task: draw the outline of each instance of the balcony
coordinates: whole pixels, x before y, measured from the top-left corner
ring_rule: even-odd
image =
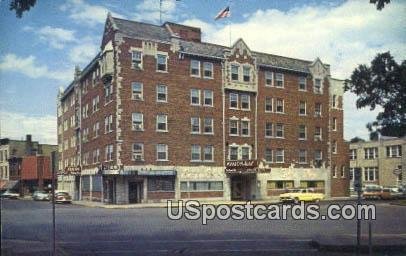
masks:
[[[114,65],[113,50],[106,50],[108,51],[104,51],[102,56],[101,57],[99,65],[100,65],[101,69],[100,68],[101,74],[101,76],[103,80],[107,78],[112,76],[114,71]]]

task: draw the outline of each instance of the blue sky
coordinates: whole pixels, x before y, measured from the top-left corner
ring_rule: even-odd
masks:
[[[379,52],[390,51],[399,62],[406,54],[406,1],[394,1],[379,12],[368,0],[358,1],[309,1],[287,0],[274,1],[262,0],[231,0],[231,15],[229,20],[214,21],[213,17],[230,2],[221,0],[163,0],[163,20],[201,27],[204,41],[226,45],[230,44],[227,23],[231,23],[232,41],[242,37],[251,49],[286,56],[312,60],[319,56],[322,61],[330,64],[333,77],[342,79],[347,78],[358,64],[367,63]],[[27,133],[33,134],[34,138],[44,143],[56,143],[56,97],[59,87],[66,87],[72,80],[74,65],[85,66],[98,51],[107,11],[113,12],[113,16],[150,23],[159,24],[159,0],[137,1],[96,1],[76,0],[40,1],[20,19],[15,18],[15,13],[8,10],[9,0],[0,0],[0,30],[2,37],[0,41],[0,105],[1,137],[21,138]],[[368,109],[356,110],[355,105],[355,95],[345,94],[345,139],[357,136],[367,138],[368,133],[365,124],[375,118],[377,112]]]

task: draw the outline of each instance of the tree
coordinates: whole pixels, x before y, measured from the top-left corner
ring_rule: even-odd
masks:
[[[394,59],[388,51],[377,55],[372,61],[370,67],[363,65],[359,65],[353,72],[350,79],[345,82],[345,90],[355,93],[358,97],[356,104],[357,109],[369,106],[372,111],[378,106],[382,107],[383,111],[378,114],[375,121],[366,125],[372,137],[376,137],[378,133],[385,136],[390,136],[401,137],[406,135],[406,59],[399,65]]]
[[[351,139],[350,142],[351,143],[365,142],[365,140],[361,138],[357,137],[355,137]]]
[[[36,0],[11,0],[9,9],[12,11],[13,10],[15,10],[17,18],[21,18],[24,11],[29,11],[31,7],[32,7],[36,4]]]
[[[382,10],[384,8],[385,4],[389,4],[390,2],[390,0],[370,0],[370,3],[375,4],[376,4],[376,8],[379,10]]]

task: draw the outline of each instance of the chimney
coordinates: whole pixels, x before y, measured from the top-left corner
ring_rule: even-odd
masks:
[[[25,148],[25,154],[28,156],[32,155],[33,151],[32,153],[33,150],[32,135],[28,134],[26,135]]]

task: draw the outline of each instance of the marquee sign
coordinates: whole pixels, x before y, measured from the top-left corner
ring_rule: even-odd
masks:
[[[62,170],[62,173],[59,174],[66,175],[80,175],[81,173],[81,166],[66,166],[64,170]]]
[[[258,161],[256,160],[235,160],[233,161],[227,161],[226,164],[226,170],[229,169],[249,169],[258,167]]]

